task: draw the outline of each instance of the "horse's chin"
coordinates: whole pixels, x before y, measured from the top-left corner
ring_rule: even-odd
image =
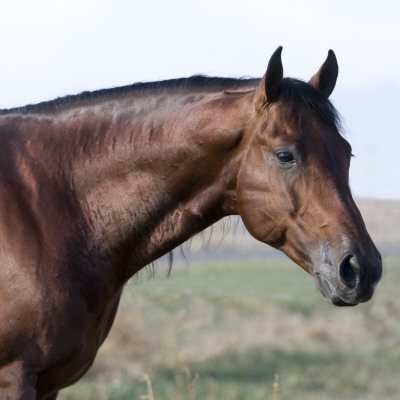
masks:
[[[320,293],[325,300],[329,303],[336,306],[341,307],[349,307],[354,306],[360,303],[360,301],[343,298],[346,296],[339,294],[337,290],[333,289],[330,283],[320,274],[316,273],[315,275],[317,279],[318,284]]]

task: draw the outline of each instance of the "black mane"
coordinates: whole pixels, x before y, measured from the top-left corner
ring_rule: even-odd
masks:
[[[90,92],[88,91],[75,95],[70,95],[53,100],[6,110],[0,110],[0,114],[7,114],[15,112],[24,113],[48,111],[59,109],[66,106],[93,100],[133,93],[139,94],[149,92],[209,90],[220,90],[229,89],[233,90],[243,88],[255,88],[261,79],[245,78],[238,79],[232,78],[210,77],[202,75],[196,75],[191,77],[143,83],[143,82],[125,86],[108,89],[103,89]],[[335,127],[340,131],[340,117],[337,111],[330,101],[324,97],[324,95],[316,89],[302,81],[290,78],[285,78],[282,82],[281,92],[278,100],[284,104],[290,115],[298,111],[302,106],[312,110],[327,124]]]
[[[191,77],[151,82],[140,82],[125,86],[106,89],[102,89],[90,92],[86,91],[76,95],[70,95],[32,105],[28,105],[21,107],[5,110],[0,110],[0,114],[11,113],[16,111],[21,112],[36,112],[54,110],[72,104],[119,95],[134,93],[174,91],[185,91],[207,89],[233,89],[245,87],[252,87],[257,85],[260,79],[239,78],[241,79],[230,78],[210,77],[202,75],[196,75]]]

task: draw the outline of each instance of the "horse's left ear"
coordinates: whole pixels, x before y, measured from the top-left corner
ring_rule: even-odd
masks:
[[[333,51],[329,50],[327,59],[316,74],[312,77],[308,83],[319,90],[328,98],[332,92],[335,86],[338,75],[338,65],[336,57]]]

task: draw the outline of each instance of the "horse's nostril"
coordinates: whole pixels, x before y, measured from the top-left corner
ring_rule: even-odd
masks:
[[[359,279],[359,272],[360,268],[356,257],[351,255],[347,255],[341,262],[339,268],[339,276],[342,283],[351,289],[355,288]]]

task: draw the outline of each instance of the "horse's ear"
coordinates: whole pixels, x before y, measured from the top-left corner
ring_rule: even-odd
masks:
[[[338,65],[336,57],[333,51],[329,50],[327,59],[326,60],[319,70],[311,79],[308,83],[312,86],[316,88],[324,94],[327,99],[332,92],[335,86],[338,75]]]
[[[261,110],[264,105],[268,102],[273,102],[278,98],[281,91],[281,88],[283,76],[283,68],[281,59],[282,47],[280,45],[271,57],[268,65],[267,70],[264,76],[261,80],[258,86],[256,91],[254,103],[257,110]]]

